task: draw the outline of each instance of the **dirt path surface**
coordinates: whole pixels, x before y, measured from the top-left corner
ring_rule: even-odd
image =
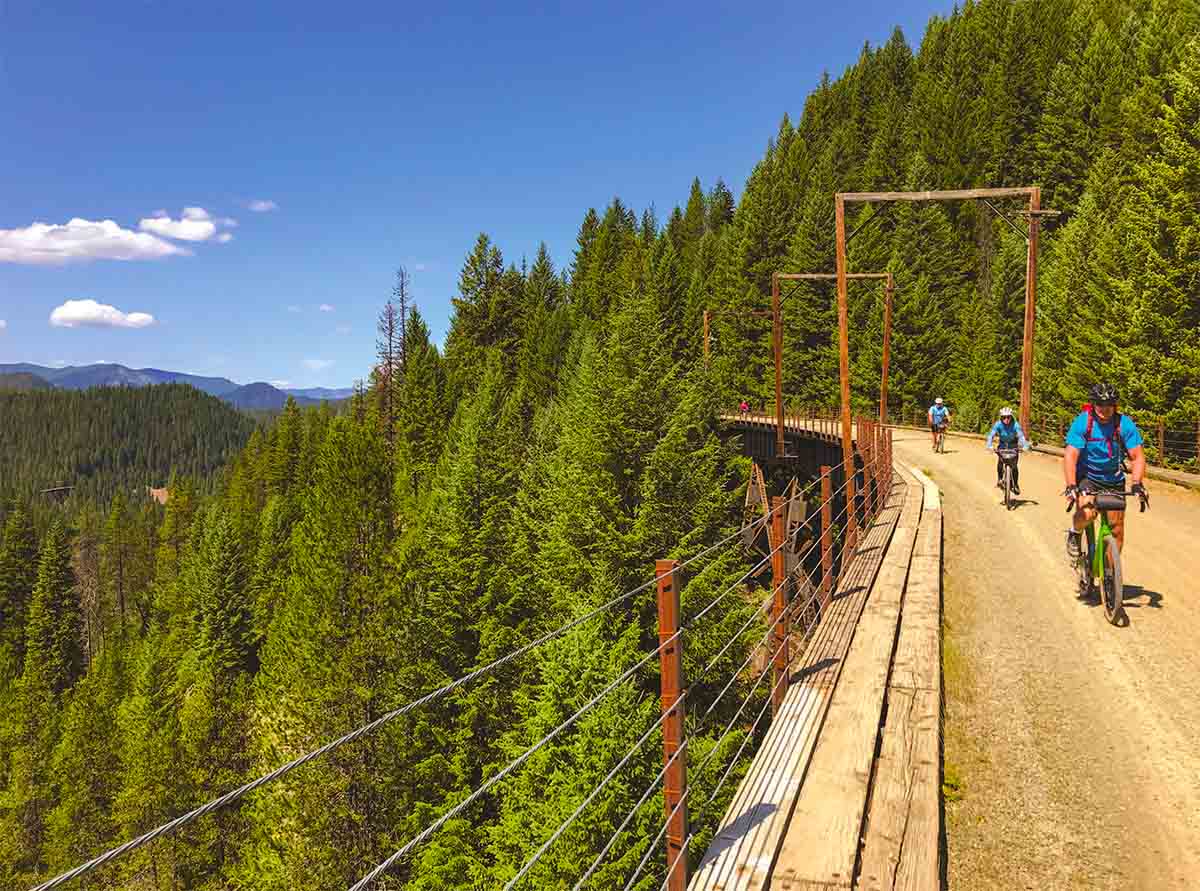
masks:
[[[951,437],[944,455],[931,454],[928,436],[896,430],[896,458],[927,472],[943,491],[945,516],[946,717],[945,752],[947,779],[961,785],[947,796],[947,836],[950,889],[1036,888],[1137,889],[1200,889],[1200,494],[1162,483],[1150,483],[1152,506],[1145,515],[1130,511],[1124,564],[1128,627],[1109,626],[1098,604],[1078,600],[1063,542],[1067,519],[1059,459],[1030,453],[1021,458],[1022,504],[1006,515],[995,482],[995,460],[978,441]]]

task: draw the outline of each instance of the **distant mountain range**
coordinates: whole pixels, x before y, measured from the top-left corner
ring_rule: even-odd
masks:
[[[243,385],[221,377],[207,377],[151,368],[133,369],[117,364],[97,364],[55,368],[26,363],[0,364],[0,375],[29,375],[59,389],[81,390],[93,387],[116,386],[142,387],[154,384],[175,383],[188,384],[203,392],[220,398],[239,408],[250,409],[278,409],[283,407],[290,394],[300,404],[316,404],[325,400],[334,401],[347,398],[354,393],[352,388],[279,389],[264,381]],[[23,389],[31,383],[22,376]]]

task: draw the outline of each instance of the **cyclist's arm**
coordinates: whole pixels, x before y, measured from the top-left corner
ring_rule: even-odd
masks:
[[[1014,421],[1015,426],[1019,439],[1019,443],[1022,449],[1027,450],[1031,449],[1031,445],[1026,437],[1023,430],[1018,422]]]
[[[994,424],[990,430],[986,441],[985,448],[991,450],[993,442],[997,435],[997,425]]]
[[[1146,466],[1146,459],[1143,446],[1139,444],[1132,449],[1128,450],[1128,455],[1131,462],[1131,469],[1132,483],[1135,485],[1142,483],[1144,478]]]
[[[1077,485],[1077,467],[1080,453],[1080,449],[1067,443],[1065,447],[1063,459],[1063,468],[1065,484],[1069,487]]]

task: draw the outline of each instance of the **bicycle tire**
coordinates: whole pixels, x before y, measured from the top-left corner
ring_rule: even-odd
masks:
[[[1076,565],[1078,576],[1078,596],[1082,599],[1086,600],[1090,599],[1093,589],[1092,562],[1094,538],[1092,529],[1089,525],[1081,536],[1081,556],[1077,558]]]
[[[1012,510],[1012,503],[1011,491],[1012,485],[1012,477],[1011,468],[1006,464],[1004,470],[1003,488],[1004,494],[1004,503],[1006,510]]]
[[[1123,585],[1120,553],[1115,537],[1109,537],[1105,540],[1106,550],[1105,570],[1102,585],[1101,597],[1106,618],[1112,624],[1116,625],[1122,613],[1123,597]]]

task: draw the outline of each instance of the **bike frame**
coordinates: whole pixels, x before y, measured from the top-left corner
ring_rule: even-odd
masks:
[[[1113,535],[1107,510],[1099,510],[1097,518],[1086,527],[1089,547],[1091,551],[1091,569],[1093,580],[1099,580],[1102,584],[1104,573],[1104,563],[1106,550],[1105,541]]]

